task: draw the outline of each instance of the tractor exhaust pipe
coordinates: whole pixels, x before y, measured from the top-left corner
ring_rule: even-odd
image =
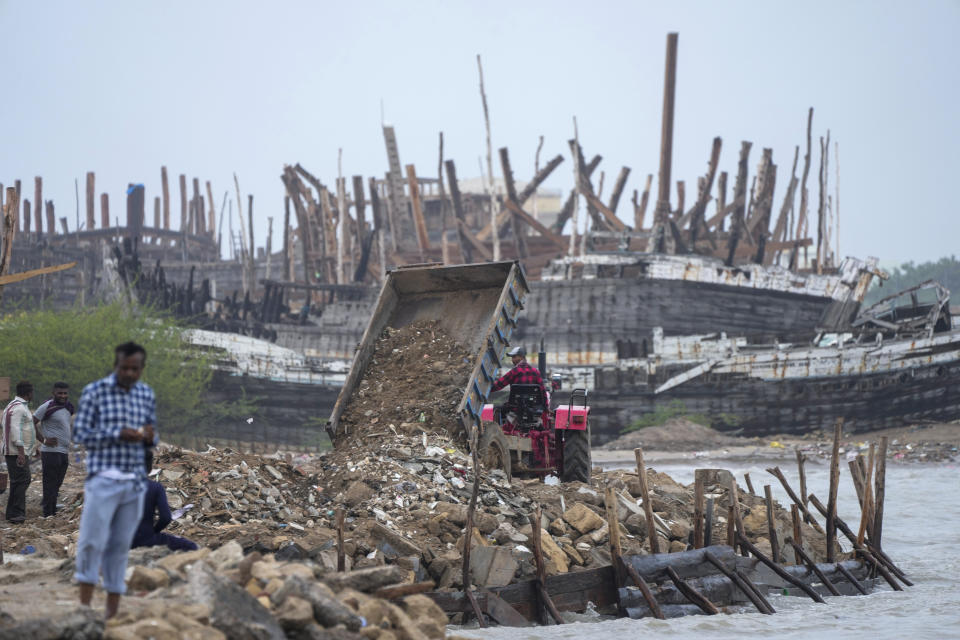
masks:
[[[541,337],[539,348],[538,357],[538,367],[541,377],[545,379],[547,366],[546,355],[544,345],[544,339],[545,338]]]

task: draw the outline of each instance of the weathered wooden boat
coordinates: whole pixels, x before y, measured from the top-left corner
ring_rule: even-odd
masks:
[[[845,417],[847,429],[864,430],[884,428],[922,420],[951,420],[960,418],[960,397],[953,391],[960,376],[960,331],[952,331],[949,310],[949,291],[936,283],[926,283],[888,297],[862,312],[845,332],[818,334],[812,344],[752,344],[744,337],[732,338],[720,333],[672,338],[655,331],[652,353],[648,358],[622,359],[614,366],[596,368],[579,377],[593,383],[595,432],[602,440],[641,416],[664,410],[708,416],[714,428],[754,436],[806,432],[831,426],[837,418]]]
[[[749,263],[729,266],[720,259],[708,256],[634,252],[615,252],[554,259],[542,272],[540,281],[533,284],[526,311],[520,322],[520,339],[533,343],[543,338],[548,352],[556,355],[554,361],[564,365],[603,365],[650,354],[654,327],[662,327],[665,335],[675,336],[714,332],[750,336],[756,340],[810,338],[817,330],[830,331],[850,325],[874,276],[885,277],[874,258],[863,260],[847,257],[835,272],[827,274],[801,273],[776,265]]]

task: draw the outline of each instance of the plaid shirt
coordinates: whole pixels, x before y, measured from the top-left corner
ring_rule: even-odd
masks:
[[[490,392],[498,391],[508,385],[519,384],[535,384],[540,386],[544,398],[547,398],[541,375],[538,369],[530,365],[526,360],[522,360],[509,371],[494,382]]]
[[[118,386],[115,373],[86,386],[81,395],[74,427],[74,441],[84,445],[87,450],[87,466],[89,476],[108,469],[145,476],[144,457],[144,446],[142,442],[124,442],[119,437],[123,428],[138,429],[148,424],[156,427],[156,402],[153,390],[145,383],[137,382],[127,391]]]

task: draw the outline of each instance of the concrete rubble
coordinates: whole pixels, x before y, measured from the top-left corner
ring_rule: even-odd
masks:
[[[463,589],[462,565],[468,504],[475,476],[470,459],[450,420],[463,358],[456,346],[431,327],[386,332],[379,347],[378,378],[397,382],[389,390],[364,387],[348,411],[353,429],[328,453],[314,456],[282,454],[263,456],[210,447],[203,453],[163,446],[155,454],[153,478],[163,483],[175,518],[167,531],[195,540],[200,550],[173,554],[163,547],[133,550],[128,577],[133,603],[106,626],[106,638],[276,638],[363,637],[372,640],[443,638],[447,616],[426,596],[379,590],[419,582],[405,592]],[[594,470],[590,483],[557,483],[535,478],[509,480],[501,470],[481,470],[470,566],[473,585],[495,587],[535,577],[531,526],[539,526],[548,576],[609,565],[609,529],[602,496],[608,486],[615,491],[624,554],[648,554],[647,526],[636,472]],[[63,492],[69,506],[56,516],[11,529],[3,543],[7,549],[33,548],[32,559],[61,558],[60,581],[66,584],[72,571],[82,499],[82,465],[72,465],[70,481]],[[647,469],[655,527],[662,550],[683,551],[692,543],[693,487],[679,484],[667,475]],[[761,549],[770,552],[765,509],[761,499],[740,490],[740,508],[747,536]],[[713,541],[726,539],[729,472],[718,470],[707,479],[706,496],[715,500]],[[816,560],[826,556],[821,536],[805,524],[804,545]],[[789,512],[778,506],[774,516],[780,539],[793,536]],[[338,573],[337,514],[343,513],[345,573]],[[434,394],[415,377],[426,370],[443,389]],[[399,360],[407,378],[390,375]],[[537,506],[543,510],[540,523],[530,522]],[[75,616],[74,625],[90,625],[87,617]]]

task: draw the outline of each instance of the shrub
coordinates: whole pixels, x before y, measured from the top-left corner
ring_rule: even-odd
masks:
[[[85,385],[112,372],[115,346],[129,340],[142,344],[148,355],[142,379],[155,390],[158,404],[158,430],[162,439],[164,433],[203,433],[212,414],[250,415],[251,408],[246,401],[217,404],[208,402],[207,393],[213,373],[210,356],[184,339],[181,325],[171,316],[140,307],[130,308],[119,302],[64,311],[18,311],[0,318],[0,375],[10,376],[12,385],[21,380],[29,380],[35,387],[34,406],[38,406],[47,396],[54,382],[61,380],[71,385],[71,400],[76,403]]]

